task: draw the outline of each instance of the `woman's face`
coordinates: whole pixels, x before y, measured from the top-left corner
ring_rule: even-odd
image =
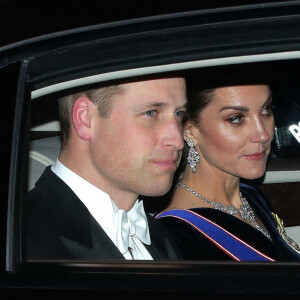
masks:
[[[200,123],[191,129],[194,137],[194,140],[197,144],[196,149],[200,156],[200,168],[207,168],[244,178],[253,179],[263,176],[265,170],[267,158],[270,152],[271,144],[274,134],[274,119],[271,108],[272,97],[269,87],[265,85],[250,85],[246,86],[238,86],[219,88],[215,90],[211,103],[200,113]]]

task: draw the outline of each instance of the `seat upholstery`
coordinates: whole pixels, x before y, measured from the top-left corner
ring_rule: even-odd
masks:
[[[57,136],[49,138],[41,139],[32,141],[30,146],[29,159],[29,174],[28,191],[35,187],[35,183],[39,178],[47,166],[54,164],[59,154],[61,146],[61,137]]]

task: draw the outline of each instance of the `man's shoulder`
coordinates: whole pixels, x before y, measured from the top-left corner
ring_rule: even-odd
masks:
[[[71,219],[72,221],[72,213],[75,212],[81,211],[81,202],[67,185],[56,175],[52,172],[50,167],[47,167],[44,172],[36,183],[35,187],[30,191],[28,192],[23,206],[24,210],[24,215],[27,224],[52,224],[54,219],[57,224],[61,223],[62,224],[67,223]]]
[[[25,207],[31,206],[40,207],[40,206],[45,204],[45,201],[47,197],[51,194],[51,190],[59,188],[59,181],[57,181],[55,177],[56,175],[51,171],[51,167],[50,166],[45,169],[45,170],[41,176],[36,183],[34,188],[28,192],[26,198]]]
[[[52,214],[55,210],[55,206],[54,203],[56,200],[51,199],[51,191],[55,186],[51,179],[51,169],[47,168],[37,182],[34,188],[28,192],[23,206],[24,208],[24,215],[28,224],[33,223],[37,220],[40,222],[44,222],[48,218],[50,218]]]
[[[86,212],[86,208],[80,200],[68,185],[53,172],[50,167],[47,167],[37,182],[35,186],[32,190],[28,192],[25,207],[32,209],[37,210],[41,213],[47,210],[47,215],[54,213],[57,215],[62,215],[66,216],[74,214],[78,214],[81,212]],[[27,213],[31,214],[30,213],[29,209],[27,209]]]
[[[52,169],[48,167],[37,182],[35,187],[28,193],[23,206],[23,215],[24,233],[26,237],[26,252],[28,257],[41,258],[53,258],[57,257],[64,258],[72,257],[61,240],[61,237],[76,241],[89,240],[89,233],[82,234],[82,232],[88,232],[90,221],[90,216],[81,202],[68,186],[50,170]]]

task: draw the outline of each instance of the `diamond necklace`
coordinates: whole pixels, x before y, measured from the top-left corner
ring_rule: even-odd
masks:
[[[239,214],[243,220],[245,220],[249,222],[258,230],[266,236],[267,238],[271,239],[271,238],[268,232],[264,229],[256,222],[254,213],[245,197],[244,198],[241,192],[240,194],[240,198],[242,203],[239,210],[237,209],[233,206],[226,206],[219,202],[215,201],[211,201],[203,196],[199,194],[186,185],[180,180],[179,179],[178,185],[182,187],[188,191],[195,196],[201,199],[207,203],[213,206],[214,209],[220,210],[225,212],[231,215],[234,215]]]

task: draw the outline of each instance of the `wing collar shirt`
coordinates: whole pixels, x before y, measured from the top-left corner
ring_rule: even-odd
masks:
[[[59,160],[58,159],[50,169],[68,185],[87,208],[91,214],[103,229],[126,259],[149,260],[153,259],[144,244],[150,245],[151,243],[148,224],[142,201],[137,200],[131,210],[127,212],[124,210],[119,209],[109,195],[88,182],[65,166],[59,161]]]

